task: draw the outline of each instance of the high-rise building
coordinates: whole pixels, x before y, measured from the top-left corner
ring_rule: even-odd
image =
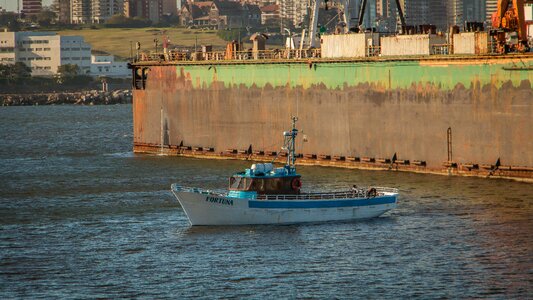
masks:
[[[118,14],[123,14],[125,6],[124,4],[124,0],[70,0],[70,14],[71,22],[76,24],[97,23],[103,23],[112,16]]]
[[[71,11],[70,6],[71,0],[54,0],[52,7],[53,11],[56,13],[59,23],[67,24],[71,23]]]
[[[496,12],[498,0],[486,0],[485,15],[485,20],[490,23],[491,23],[492,18],[492,14]]]
[[[486,20],[485,4],[485,0],[463,0],[463,20],[469,22],[482,22]]]
[[[463,8],[463,0],[447,0],[447,24],[448,26],[457,25],[461,26],[462,25],[464,21]]]
[[[436,26],[438,30],[445,30],[448,26],[446,1],[440,0],[404,0],[400,1],[403,6],[403,10],[407,26],[408,25],[412,25],[414,26],[431,24]]]
[[[293,27],[305,22],[306,21],[308,6],[308,1],[294,0],[281,0],[280,5],[280,11],[282,22],[284,27]]]
[[[90,0],[71,0],[70,8],[71,10],[71,22],[75,24],[82,24],[91,23],[91,15],[92,1]]]
[[[177,0],[123,0],[124,2],[123,10],[125,16],[130,17],[140,17],[148,19],[155,23],[157,23],[161,21],[162,16],[167,15],[177,15]]]
[[[22,0],[22,12],[26,18],[27,17],[34,16],[38,14],[42,11],[42,0]]]
[[[120,14],[124,14],[124,0],[92,0],[91,13],[91,23],[104,23],[108,19],[114,15]]]
[[[376,0],[376,17],[379,18],[383,18],[388,16],[388,0]]]

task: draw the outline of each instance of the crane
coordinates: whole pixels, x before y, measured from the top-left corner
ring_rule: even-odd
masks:
[[[311,22],[310,27],[308,44],[312,47],[318,47],[316,38],[319,8],[323,1],[327,6],[328,0],[310,0],[309,4],[311,8]],[[342,0],[341,3],[344,7],[344,21],[347,29],[351,28],[350,22],[352,18],[349,8],[354,7],[357,0]],[[364,16],[366,5],[369,0],[360,0],[361,2],[360,8],[358,14],[357,29],[361,28]],[[405,31],[406,25],[402,7],[399,0],[395,0],[402,27],[402,31]]]
[[[364,17],[366,5],[368,1],[366,0],[361,0],[360,10],[359,11],[357,28],[360,29],[362,25]],[[404,16],[402,7],[400,3],[400,0],[395,0],[396,4],[396,5],[400,19],[402,28],[402,30],[405,30],[406,26],[406,24]]]
[[[514,49],[522,52],[528,50],[528,42],[526,30],[526,26],[524,12],[524,0],[497,0],[497,11],[492,16],[493,35],[498,43],[498,51],[502,53],[506,52],[510,49]],[[506,33],[517,32],[519,42],[515,45],[507,45],[506,40]],[[529,4],[531,1],[526,0]],[[510,7],[511,2],[512,1],[512,5]]]

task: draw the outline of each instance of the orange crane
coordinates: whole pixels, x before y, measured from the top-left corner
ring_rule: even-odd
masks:
[[[492,26],[494,30],[493,35],[498,43],[498,52],[503,53],[513,50],[523,52],[529,50],[524,12],[524,0],[513,0],[511,6],[509,5],[511,0],[498,0],[496,12],[492,16]],[[518,36],[518,43],[514,44],[509,44],[506,42],[508,33],[516,32]],[[528,4],[530,0],[525,0]]]

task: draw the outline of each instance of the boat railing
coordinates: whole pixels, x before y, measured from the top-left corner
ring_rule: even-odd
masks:
[[[332,199],[363,198],[373,197],[378,196],[382,196],[386,194],[393,193],[398,193],[398,189],[394,188],[382,187],[371,187],[367,188],[359,188],[352,190],[343,191],[328,193],[306,193],[290,195],[258,195],[257,198],[259,200],[328,200]],[[375,193],[372,192],[372,189],[375,189]]]
[[[258,200],[320,200],[343,199],[365,198],[378,196],[382,196],[386,194],[397,194],[399,189],[386,187],[362,187],[358,189],[327,193],[313,193],[291,194],[270,195],[260,194],[255,198]],[[177,191],[188,192],[215,196],[226,197],[227,195],[227,190],[221,189],[206,189],[191,187],[185,187],[176,185],[172,185],[172,190]]]
[[[224,197],[227,196],[227,191],[222,189],[205,189],[193,187],[186,187],[173,184],[172,186],[172,190],[175,191],[179,191],[195,193],[202,194],[220,196]]]
[[[450,45],[448,44],[433,44],[435,45],[431,45],[431,55],[448,55],[450,52]]]

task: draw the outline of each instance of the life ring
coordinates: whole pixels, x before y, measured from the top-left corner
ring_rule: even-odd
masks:
[[[367,192],[367,197],[370,197],[368,198],[372,197],[372,198],[377,196],[377,190],[374,188],[370,188]]]
[[[295,179],[294,177],[291,183],[291,186],[294,191],[298,191],[301,188],[302,184],[300,178],[296,177]]]

